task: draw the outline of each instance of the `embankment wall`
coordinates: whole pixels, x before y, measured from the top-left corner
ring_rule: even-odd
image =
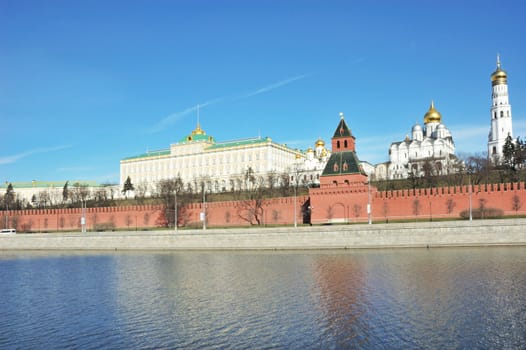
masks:
[[[320,226],[288,228],[216,229],[202,230],[131,232],[87,233],[21,234],[0,236],[0,250],[218,250],[245,250],[318,249],[337,249],[403,247],[487,246],[502,245],[526,245],[526,219],[508,219],[504,220],[455,221],[443,222],[381,224],[369,225],[363,224],[335,226]]]

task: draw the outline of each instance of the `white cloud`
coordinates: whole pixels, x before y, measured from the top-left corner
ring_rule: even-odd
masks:
[[[91,167],[83,166],[80,166],[76,167],[62,167],[57,169],[57,172],[75,172],[84,171],[88,171],[94,169]]]
[[[311,74],[302,74],[304,75],[300,75],[273,83],[246,94],[238,97],[238,99],[248,98],[254,96],[271,91],[278,88],[292,83],[296,81],[304,79],[311,76]]]
[[[173,125],[183,117],[192,113],[196,113],[198,106],[201,108],[215,104],[224,101],[228,97],[219,97],[194,106],[189,107],[183,110],[173,113],[162,119],[149,130],[152,133],[161,132],[171,125]],[[246,94],[242,94],[236,97],[230,97],[229,100],[239,100],[244,99],[268,92],[292,83],[299,80],[309,77],[312,74],[303,74],[273,83]]]
[[[155,125],[150,129],[151,133],[159,132],[174,124],[178,121],[183,117],[189,114],[197,112],[197,107],[201,108],[215,104],[225,99],[222,97],[220,98],[216,98],[194,106],[186,108],[186,109],[173,113],[166,117],[162,119]]]
[[[46,148],[38,148],[30,150],[20,153],[17,154],[0,157],[0,165],[5,164],[10,164],[15,163],[20,160],[22,159],[36,154],[53,152],[58,151],[72,147],[73,146],[67,145],[63,146],[59,146]]]

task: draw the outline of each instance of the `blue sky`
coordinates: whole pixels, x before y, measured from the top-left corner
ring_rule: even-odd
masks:
[[[496,67],[496,55],[500,52],[503,68],[507,71],[515,136],[526,137],[526,25],[524,21],[526,3],[522,1],[256,1],[161,1],[95,1],[47,1],[0,0],[0,182],[26,181],[93,180],[102,183],[119,181],[119,160],[147,151],[167,148],[191,132],[196,126],[196,105],[200,105],[201,127],[218,142],[262,135],[295,148],[307,149],[320,137],[328,143],[342,111],[357,140],[357,153],[361,159],[376,163],[388,160],[389,143],[402,140],[416,121],[421,123],[432,99],[454,137],[457,152],[485,152],[490,122],[491,85],[489,77]]]

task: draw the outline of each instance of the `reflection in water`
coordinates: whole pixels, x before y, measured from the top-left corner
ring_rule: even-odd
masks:
[[[414,348],[440,347],[449,348],[512,347],[526,346],[526,302],[523,295],[526,285],[526,249],[522,247],[510,248],[493,248],[423,249],[356,251],[345,255],[327,256],[317,259],[316,280],[321,291],[320,304],[324,311],[325,319],[329,322],[328,333],[338,347],[350,346],[362,348],[376,348],[380,345],[387,348],[409,347]]]
[[[0,253],[0,348],[173,348],[196,349],[221,348],[361,348],[365,349],[420,348],[524,348],[526,341],[526,301],[523,296],[526,286],[526,247],[507,247],[503,248],[413,249],[303,252],[160,252],[68,254]]]
[[[364,318],[367,311],[366,294],[367,284],[365,278],[366,269],[359,253],[345,256],[339,254],[322,256],[316,260],[314,275],[319,292],[319,303],[320,311],[319,324],[323,326],[323,335],[320,346],[325,347],[335,343],[339,348],[349,343],[358,346],[365,346],[368,341],[368,325]],[[340,331],[346,329],[345,333]]]

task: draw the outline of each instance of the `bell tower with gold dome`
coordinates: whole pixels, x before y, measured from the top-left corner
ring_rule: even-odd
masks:
[[[490,131],[488,137],[488,156],[496,165],[500,162],[503,156],[503,147],[508,136],[513,137],[512,130],[512,124],[511,105],[509,104],[509,100],[507,80],[507,73],[501,67],[500,56],[497,54],[497,69],[491,74],[492,88],[491,124]]]

